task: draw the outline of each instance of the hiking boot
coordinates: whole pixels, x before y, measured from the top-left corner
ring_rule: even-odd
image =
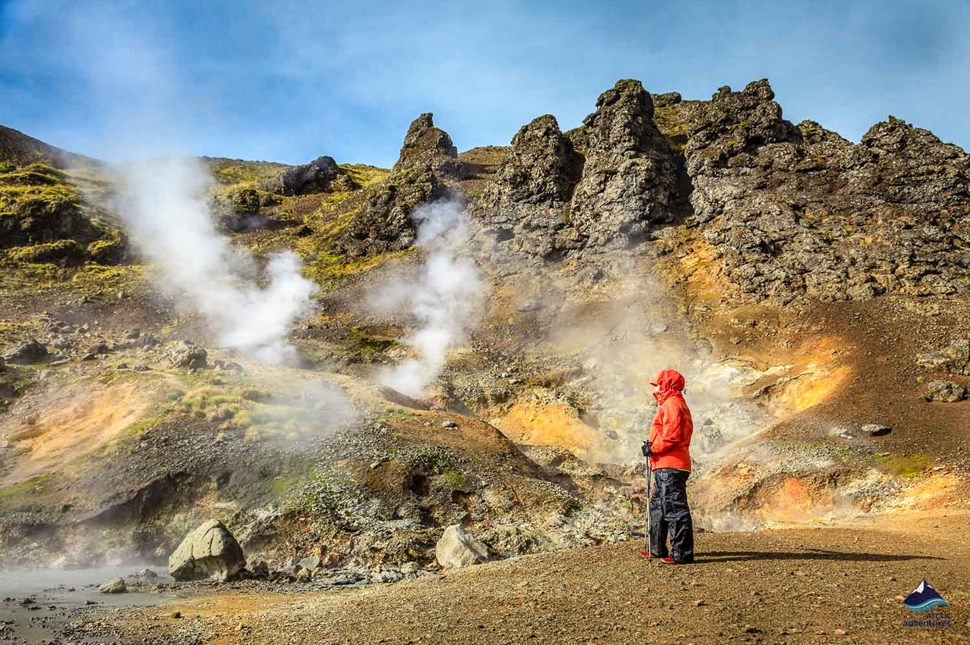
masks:
[[[679,565],[690,564],[690,562],[679,562],[675,561],[672,557],[665,557],[660,559],[660,562],[664,564]]]

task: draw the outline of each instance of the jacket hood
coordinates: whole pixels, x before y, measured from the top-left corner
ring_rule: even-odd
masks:
[[[662,403],[665,399],[674,394],[682,392],[685,386],[685,377],[676,370],[666,369],[659,372],[649,383],[659,388],[653,394],[656,400]]]

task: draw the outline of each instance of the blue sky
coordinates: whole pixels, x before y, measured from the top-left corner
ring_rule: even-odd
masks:
[[[181,152],[300,163],[320,155],[387,166],[394,162],[407,125],[419,112],[432,111],[460,148],[507,143],[522,124],[543,113],[554,113],[563,129],[575,127],[593,108],[597,95],[621,78],[638,78],[651,92],[679,91],[687,98],[708,98],[722,84],[736,88],[767,76],[789,120],[811,118],[855,141],[873,124],[891,114],[935,131],[941,138],[966,147],[970,142],[970,73],[970,3],[960,1],[868,2],[601,2],[478,2],[315,2],[299,1],[167,2],[0,1],[0,122],[62,147],[110,160]]]

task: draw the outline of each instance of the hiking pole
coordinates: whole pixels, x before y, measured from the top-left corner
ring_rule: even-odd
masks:
[[[646,499],[644,507],[645,517],[645,551],[641,552],[641,555],[649,558],[651,557],[650,540],[650,520],[649,507],[651,495],[651,476],[652,474],[649,459],[650,446],[649,441],[644,441],[641,449],[644,455],[645,463],[646,485],[645,489],[646,495]]]

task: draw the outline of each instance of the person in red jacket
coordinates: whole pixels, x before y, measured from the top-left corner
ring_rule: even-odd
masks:
[[[693,429],[691,414],[683,395],[686,380],[678,371],[667,369],[660,372],[650,383],[657,388],[653,395],[658,403],[658,410],[651,426],[648,442],[643,445],[654,477],[654,488],[649,503],[649,554],[667,564],[684,564],[693,562],[694,552],[692,519],[687,499],[686,484],[691,471],[689,447]],[[668,533],[670,542],[668,551],[667,541]]]

